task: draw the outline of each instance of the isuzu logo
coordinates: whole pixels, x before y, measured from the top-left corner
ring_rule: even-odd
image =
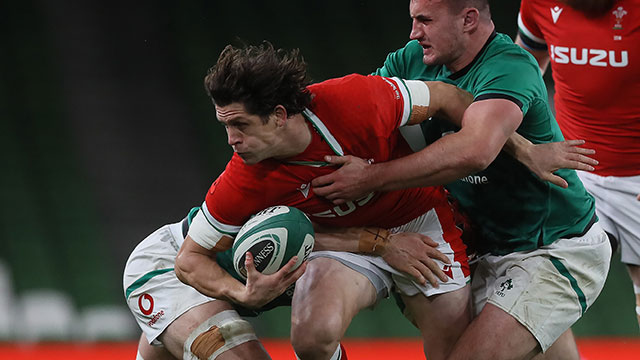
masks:
[[[625,67],[629,65],[628,55],[628,51],[624,50],[618,52],[613,50],[578,48],[551,45],[550,50],[551,60],[558,64],[563,64],[588,65],[600,67]]]

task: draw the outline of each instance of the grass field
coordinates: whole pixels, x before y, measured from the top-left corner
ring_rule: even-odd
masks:
[[[38,343],[34,344],[20,343],[0,343],[0,360],[28,360],[37,359],[60,360],[77,360],[81,359],[104,360],[135,359],[137,343]],[[343,342],[350,360],[386,360],[423,359],[421,344],[417,339],[349,339]],[[578,343],[583,360],[635,360],[640,359],[640,338],[579,338]],[[274,339],[264,341],[265,346],[274,360],[295,360],[292,349],[286,340]]]

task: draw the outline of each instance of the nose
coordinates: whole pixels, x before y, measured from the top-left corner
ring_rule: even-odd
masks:
[[[228,144],[232,146],[239,144],[241,142],[242,138],[239,132],[230,127],[227,127],[226,131],[227,129]]]
[[[412,26],[410,34],[410,39],[413,40],[417,40],[423,37],[423,32],[419,23],[414,19],[412,22]]]

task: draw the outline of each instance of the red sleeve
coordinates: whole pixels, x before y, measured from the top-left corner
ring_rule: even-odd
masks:
[[[212,184],[206,196],[205,201],[209,214],[217,221],[223,224],[233,226],[241,226],[248,220],[251,215],[261,210],[265,207],[261,204],[264,199],[264,191],[260,191],[256,185],[256,181],[248,181],[257,177],[250,173],[252,170],[249,166],[245,166],[240,158],[234,154],[224,171]]]
[[[544,39],[544,36],[538,25],[535,20],[536,16],[536,10],[534,4],[535,1],[527,0],[522,0],[520,6],[520,11],[518,17],[518,23],[519,29],[527,35],[532,35],[539,39]],[[547,11],[551,11],[551,9],[547,9]],[[531,34],[527,34],[528,31]]]

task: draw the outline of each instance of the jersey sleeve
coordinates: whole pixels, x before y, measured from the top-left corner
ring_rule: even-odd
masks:
[[[479,101],[489,99],[504,99],[512,101],[520,108],[524,115],[527,113],[533,102],[542,100],[546,101],[546,89],[538,66],[534,58],[524,50],[518,47],[519,51],[515,51],[500,57],[500,60],[494,60],[494,64],[485,63],[485,65],[479,74],[478,78],[478,82],[472,92],[474,95],[474,101]]]
[[[238,161],[234,156],[223,173],[214,181],[209,190],[202,205],[201,210],[194,218],[189,229],[188,234],[195,242],[207,249],[210,249],[216,246],[224,236],[234,238],[244,223],[249,218],[252,213],[252,209],[248,209],[241,205],[249,202],[243,200],[243,193],[236,188],[232,178],[235,172],[234,163]]]
[[[520,10],[518,16],[518,32],[524,44],[531,50],[547,50],[547,45],[543,35],[535,20],[535,16],[532,1],[528,0],[521,0]]]
[[[417,60],[421,62],[423,57],[415,53],[422,50],[417,41],[411,41],[406,44],[404,48],[399,49],[387,55],[387,57],[382,67],[378,68],[373,74],[385,77],[397,77],[405,79],[411,78],[409,71]]]

